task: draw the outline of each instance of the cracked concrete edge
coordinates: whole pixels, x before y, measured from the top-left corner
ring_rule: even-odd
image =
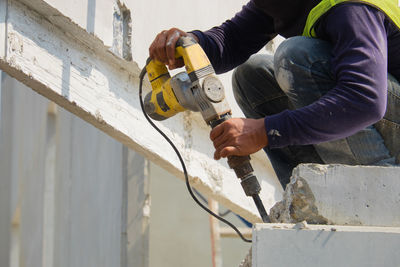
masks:
[[[252,267],[252,246],[249,251],[244,260],[240,263],[239,267]]]
[[[313,192],[305,179],[299,175],[298,168],[294,168],[290,183],[287,186],[284,192],[282,201],[276,203],[270,210],[270,218],[272,223],[296,223],[304,221],[313,224],[332,224],[329,220],[318,214],[318,209],[315,203],[316,201]]]
[[[317,164],[301,164],[293,170],[291,180],[283,194],[283,200],[275,204],[270,211],[271,221],[281,223],[296,223],[302,221],[306,221],[311,224],[365,225],[370,226],[387,226],[398,227],[400,223],[400,217],[399,213],[400,207],[400,186],[397,181],[400,176],[399,166],[355,166],[336,164],[321,165]]]

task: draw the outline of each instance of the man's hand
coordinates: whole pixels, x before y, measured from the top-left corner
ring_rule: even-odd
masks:
[[[226,121],[217,126],[211,131],[210,136],[216,150],[213,157],[218,160],[222,157],[232,156],[230,155],[245,156],[254,153],[268,145],[268,141],[263,119],[256,119],[234,118]]]
[[[175,51],[176,43],[180,37],[185,36],[189,36],[193,37],[197,42],[198,40],[194,34],[188,33],[176,28],[172,28],[169,30],[165,30],[158,34],[155,39],[152,43],[149,49],[149,54],[151,59],[157,60],[163,63],[168,66],[170,70],[177,68],[182,67],[184,64],[182,59],[175,59]]]

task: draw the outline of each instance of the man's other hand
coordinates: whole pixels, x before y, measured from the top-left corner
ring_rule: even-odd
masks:
[[[194,34],[188,33],[176,28],[171,28],[171,29],[160,32],[156,37],[150,46],[149,51],[150,58],[161,62],[168,66],[170,70],[184,66],[183,59],[175,59],[175,51],[176,43],[180,37],[185,36],[189,36],[193,37],[197,42],[198,40]]]
[[[217,126],[211,131],[210,136],[216,150],[213,157],[218,160],[222,157],[233,156],[231,155],[244,156],[254,153],[268,145],[268,141],[264,124],[264,119],[256,119],[234,118],[226,121]]]

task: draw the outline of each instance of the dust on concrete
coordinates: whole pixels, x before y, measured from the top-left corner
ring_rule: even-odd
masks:
[[[189,111],[184,111],[183,114],[184,135],[185,147],[185,149],[191,149],[193,145],[193,139],[192,132],[193,130],[191,112]]]
[[[305,179],[301,177],[292,177],[290,182],[287,186],[283,196],[283,200],[277,203],[271,208],[270,212],[270,216],[271,222],[276,223],[296,223],[304,221],[311,224],[331,224],[328,220],[322,216],[318,214],[318,209],[315,203],[315,199],[314,195]]]

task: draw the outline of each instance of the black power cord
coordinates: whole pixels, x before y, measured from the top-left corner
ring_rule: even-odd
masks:
[[[185,178],[185,182],[188,190],[191,196],[197,204],[201,207],[207,212],[216,218],[229,226],[239,235],[241,239],[245,242],[251,243],[253,240],[246,239],[238,229],[230,222],[216,214],[209,209],[200,202],[194,194],[190,185],[187,171],[186,166],[180,153],[176,147],[170,139],[166,135],[162,130],[157,127],[154,123],[148,116],[144,109],[144,105],[143,101],[142,92],[143,80],[146,73],[146,67],[144,67],[141,72],[139,78],[140,78],[139,89],[139,96],[141,108],[145,117],[150,124],[160,133],[171,146],[177,155],[182,166]]]
[[[207,205],[208,205],[208,201],[201,193],[196,190],[197,189],[192,188],[194,193],[195,193],[195,195]],[[218,215],[222,217],[224,217],[230,213],[231,213],[231,210],[227,209],[227,210],[223,212],[219,212]]]

